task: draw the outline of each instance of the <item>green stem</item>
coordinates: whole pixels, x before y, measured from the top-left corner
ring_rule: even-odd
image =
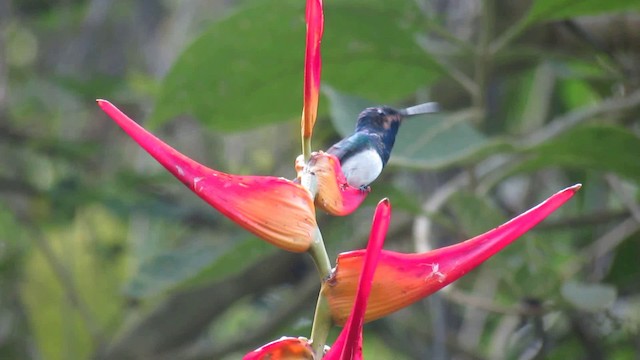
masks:
[[[317,303],[316,310],[314,317],[311,335],[311,343],[316,359],[321,359],[323,356],[324,349],[328,335],[332,325],[332,320],[329,307],[325,296],[320,292]]]
[[[322,357],[327,338],[332,325],[332,320],[328,304],[325,298],[320,291],[314,317],[310,338],[315,355],[317,359],[321,359]],[[314,241],[309,251],[309,253],[313,259],[321,279],[322,284],[331,274],[331,264],[319,229],[316,227],[316,233],[314,237]]]
[[[327,253],[325,247],[320,230],[316,227],[316,232],[314,235],[314,241],[308,251],[312,258],[315,264],[322,282],[331,275],[331,264]]]
[[[318,299],[316,310],[314,317],[310,339],[317,359],[323,358],[322,357],[328,334],[332,325],[332,320],[328,304],[325,297],[320,292]],[[331,276],[332,268],[325,246],[320,229],[316,227],[311,246],[308,251],[315,264],[322,283]],[[317,179],[313,173],[306,171],[302,174],[301,181],[302,186],[309,190],[314,198],[317,192]]]
[[[311,154],[311,138],[302,136],[302,152],[304,159],[305,163],[309,161]]]

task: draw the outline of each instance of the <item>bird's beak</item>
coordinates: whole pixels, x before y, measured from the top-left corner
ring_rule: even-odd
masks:
[[[398,112],[403,116],[412,116],[417,115],[434,113],[439,112],[439,107],[438,103],[434,102],[429,102],[402,109]]]

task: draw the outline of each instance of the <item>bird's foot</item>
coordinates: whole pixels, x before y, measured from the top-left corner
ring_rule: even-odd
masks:
[[[369,193],[371,190],[370,186],[366,185],[361,185],[359,188],[360,192],[363,193]]]

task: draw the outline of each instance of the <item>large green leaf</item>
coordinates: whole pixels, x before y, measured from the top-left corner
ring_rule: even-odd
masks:
[[[301,114],[302,105],[303,58],[305,38],[304,1],[282,0],[265,0],[255,2],[214,24],[190,45],[179,57],[164,79],[151,121],[156,125],[180,114],[189,114],[216,130],[233,131],[245,129],[264,124],[295,119]],[[389,3],[377,1],[369,2],[350,0],[325,3],[325,35],[323,41],[323,79],[349,90],[369,97],[395,100],[410,93],[437,75],[438,68],[413,41],[416,19],[413,2],[406,0]]]
[[[136,273],[125,287],[125,292],[130,296],[136,298],[143,298],[156,295],[170,289],[185,285],[190,285],[208,282],[233,274],[249,266],[252,262],[268,253],[271,245],[251,237],[246,237],[245,239],[231,242],[231,244],[222,246],[205,243],[198,243],[185,246],[175,249],[171,249],[150,258],[143,262]]]
[[[491,150],[497,143],[489,140],[466,121],[474,115],[470,112],[450,113],[440,113],[413,117],[403,123],[396,140],[390,163],[407,167],[418,168],[436,168],[467,160],[472,157]],[[324,92],[329,99],[331,119],[334,126],[341,136],[347,136],[353,132],[358,114],[366,107],[380,105],[358,97],[342,93],[330,87],[324,86]]]
[[[640,161],[637,160],[640,153],[640,138],[624,128],[604,125],[590,125],[579,127],[537,147],[527,150],[533,157],[519,165],[516,171],[530,171],[550,166],[562,166],[567,168],[614,172],[626,178],[640,182]]]
[[[224,251],[218,246],[206,244],[195,244],[186,246],[176,249],[172,249],[164,253],[159,254],[143,262],[140,266],[137,272],[125,287],[125,292],[129,297],[140,298],[156,295],[171,288],[184,281],[194,276],[221,255]]]
[[[587,15],[593,15],[611,12],[618,12],[630,10],[636,10],[640,9],[640,2],[636,1],[622,0],[610,0],[606,1],[600,0],[535,0],[528,14],[528,22],[534,22],[561,19]]]

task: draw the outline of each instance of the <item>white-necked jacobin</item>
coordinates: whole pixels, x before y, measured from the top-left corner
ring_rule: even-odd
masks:
[[[368,108],[362,111],[359,115],[354,133],[338,142],[328,149],[327,153],[334,155],[339,159],[342,171],[349,185],[364,189],[378,177],[389,160],[390,156],[400,124],[405,117],[415,115],[437,112],[439,107],[436,103],[430,102],[399,110],[385,106]]]

